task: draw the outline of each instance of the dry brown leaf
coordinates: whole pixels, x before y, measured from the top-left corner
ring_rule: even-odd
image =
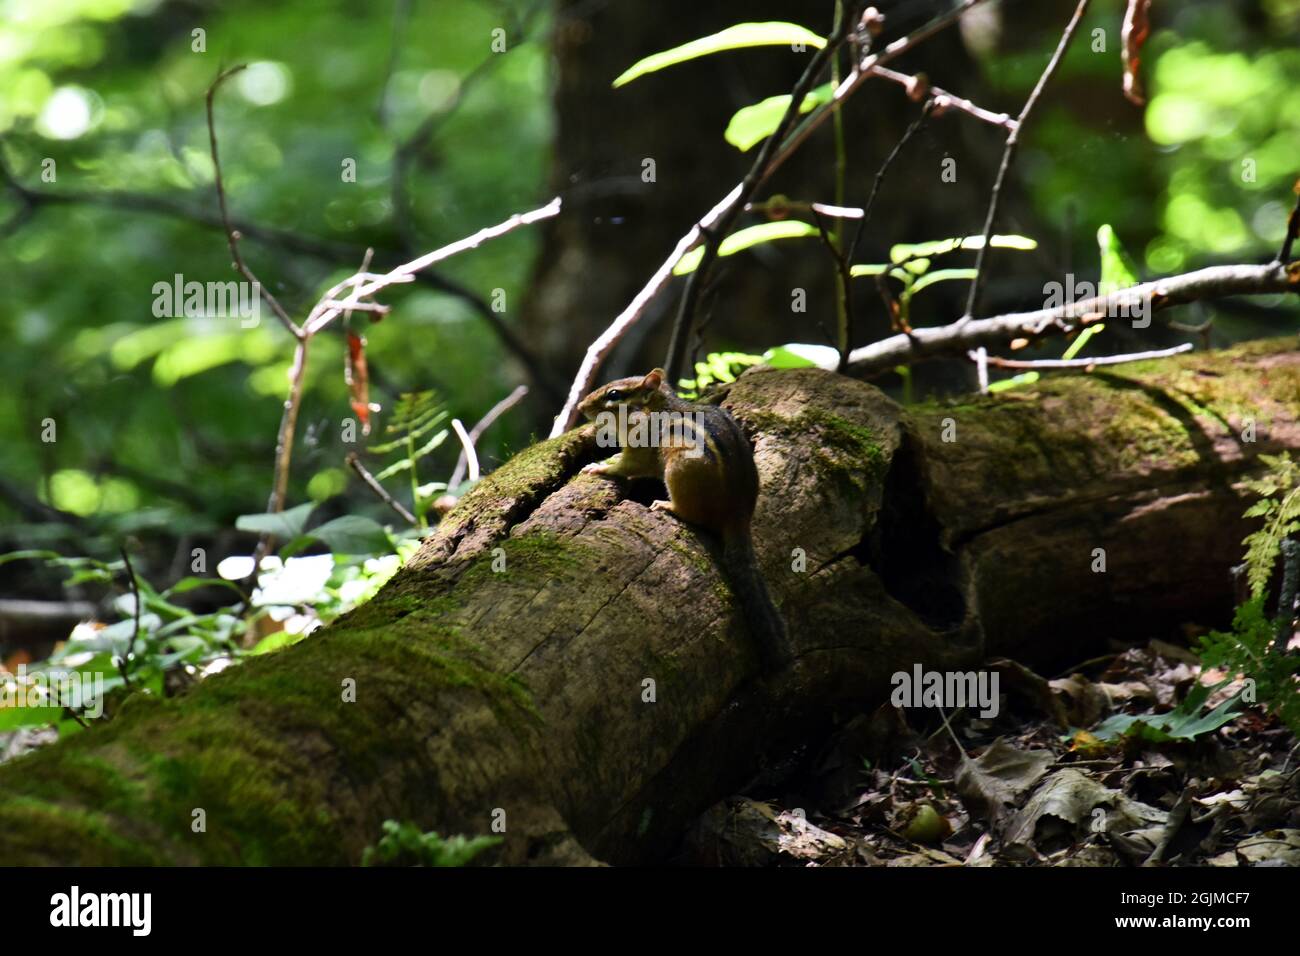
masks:
[[[1150,32],[1149,21],[1149,11],[1151,0],[1128,0],[1121,35],[1121,53],[1124,70],[1123,83],[1123,92],[1126,98],[1136,105],[1141,106],[1146,102],[1139,78],[1140,52]]]

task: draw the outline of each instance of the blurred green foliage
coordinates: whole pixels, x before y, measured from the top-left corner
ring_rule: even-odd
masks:
[[[1300,169],[1300,0],[1265,0],[1261,5],[1189,2],[1155,11],[1155,27],[1141,54],[1141,74],[1149,99],[1145,109],[1133,108],[1141,122],[1131,130],[1096,126],[1080,98],[1045,97],[1027,140],[1020,170],[1042,214],[1085,241],[1104,223],[1112,223],[1122,239],[1139,253],[1148,275],[1175,273],[1220,261],[1261,261],[1278,252],[1293,199],[1292,188]],[[1119,87],[1119,4],[1094,4],[1062,68],[1063,83],[1083,84],[1109,96]],[[990,78],[1003,87],[1025,89],[1041,68],[1041,52],[1004,57]],[[1104,50],[1097,50],[1096,29],[1106,30]]]
[[[231,214],[256,226],[356,247],[356,254],[321,259],[246,237],[241,250],[255,273],[299,320],[324,288],[355,271],[367,244],[394,263],[402,260],[390,178],[396,145],[428,120],[433,132],[408,166],[408,217],[414,256],[538,204],[551,129],[546,101],[545,5],[440,0],[436,3],[225,3],[218,6],[138,0],[0,0],[0,158],[26,189],[53,194],[149,196],[210,217],[217,213],[203,96],[220,67],[250,63],[218,93],[215,114]],[[0,475],[14,487],[72,514],[98,517],[106,541],[121,530],[211,533],[264,506],[293,342],[266,310],[255,330],[228,318],[154,318],[152,285],[178,274],[199,282],[235,280],[223,233],[187,218],[90,202],[39,204],[29,219],[13,190],[0,190],[0,266],[12,286],[0,303],[0,325],[9,346],[0,352]],[[495,337],[464,300],[414,283],[384,292],[394,311],[376,326],[353,316],[368,338],[374,399],[388,411],[397,393],[434,385],[453,398],[451,413],[472,422],[516,384]],[[289,503],[337,495],[347,484],[339,422],[351,413],[343,373],[343,340],[336,330],[313,341]],[[519,302],[538,234],[526,228],[448,262],[442,272],[486,299],[504,289],[508,323]],[[528,434],[507,416],[479,449],[488,462],[525,442]],[[54,522],[22,529],[23,542],[69,535]],[[12,501],[0,497],[0,524],[18,518]],[[54,419],[57,442],[41,442],[42,421]],[[379,515],[384,507],[362,490],[356,500]],[[356,182],[343,181],[346,159],[356,160]],[[505,52],[493,52],[494,30],[504,30]],[[448,447],[443,455],[448,472],[459,448]],[[203,30],[205,52],[195,52],[195,30]]]

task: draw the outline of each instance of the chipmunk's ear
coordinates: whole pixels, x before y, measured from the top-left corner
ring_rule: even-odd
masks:
[[[662,368],[655,368],[646,375],[641,383],[644,388],[652,390],[657,390],[664,381],[666,374]]]

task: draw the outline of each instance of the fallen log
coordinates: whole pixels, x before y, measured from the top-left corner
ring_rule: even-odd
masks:
[[[1004,395],[902,409],[870,385],[818,370],[756,371],[740,378],[726,400],[755,439],[764,490],[755,522],[755,546],[798,653],[794,668],[765,682],[716,559],[717,544],[646,505],[662,492],[653,482],[623,486],[577,472],[599,454],[586,428],[531,447],[480,483],[376,598],[298,645],[228,670],[174,700],[132,696],[109,723],[0,767],[0,864],[355,864],[389,817],[447,833],[500,833],[504,841],[485,858],[505,863],[641,862],[665,857],[691,817],[744,781],[767,755],[883,698],[896,670],[969,668],[992,654],[1050,663],[1104,637],[1140,637],[1228,615],[1244,523],[1240,478],[1258,467],[1258,453],[1300,448],[1300,353],[1291,338],[1085,375],[1058,376]]]

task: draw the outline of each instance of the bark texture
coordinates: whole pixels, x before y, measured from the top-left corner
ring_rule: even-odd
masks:
[[[755,371],[734,385],[726,401],[756,440],[764,491],[755,523],[756,549],[796,645],[797,666],[768,682],[755,679],[756,656],[716,563],[718,545],[647,506],[661,489],[574,475],[599,453],[586,429],[534,446],[479,484],[406,568],[375,599],[298,646],[232,668],[176,700],[129,699],[112,722],[0,768],[0,863],[355,863],[389,817],[446,833],[490,833],[494,819],[507,824],[497,862],[643,862],[668,854],[689,819],[757,771],[762,757],[882,698],[895,670],[973,666],[988,653],[1048,662],[1101,637],[1146,635],[1227,614],[1244,525],[1240,481],[1263,451],[1300,448],[1300,355],[1292,338],[1086,376],[1060,376],[996,397],[903,410],[870,385],[819,370]],[[1093,571],[1098,547],[1105,550],[1106,573]],[[341,697],[347,681],[355,681],[355,704]],[[1249,419],[1258,441],[1240,440]]]

